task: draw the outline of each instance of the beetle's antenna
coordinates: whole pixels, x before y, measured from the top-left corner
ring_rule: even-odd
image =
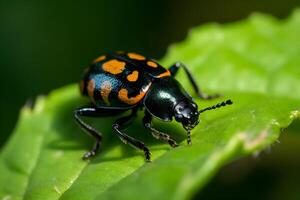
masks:
[[[200,113],[204,112],[208,110],[212,110],[217,108],[224,107],[224,106],[233,104],[233,103],[230,99],[225,101],[212,106],[205,108],[201,110],[199,110],[199,114]]]

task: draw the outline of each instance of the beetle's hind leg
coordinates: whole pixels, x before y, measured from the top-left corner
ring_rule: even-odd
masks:
[[[144,127],[151,131],[151,135],[152,134],[154,138],[163,140],[163,141],[167,142],[170,146],[174,148],[178,146],[178,145],[175,140],[174,140],[167,134],[159,131],[152,127],[151,120],[152,122],[152,117],[150,113],[147,111],[145,111],[145,115],[143,119],[143,123]]]
[[[191,83],[194,90],[199,98],[204,99],[212,99],[217,98],[223,95],[219,94],[217,94],[209,95],[202,92],[199,87],[196,83],[196,82],[191,73],[183,63],[177,62],[169,68],[169,70],[172,76],[175,76],[177,73],[179,68],[183,68],[186,74],[187,75],[190,82]]]
[[[96,108],[90,107],[83,107],[85,108],[80,108],[75,110],[74,112],[74,116],[76,120],[79,124],[83,130],[84,130],[91,136],[95,139],[95,143],[92,149],[84,154],[82,158],[85,159],[87,159],[94,156],[98,150],[100,146],[100,143],[102,139],[102,137],[101,133],[86,123],[81,119],[81,116],[90,117],[98,115],[96,114],[98,113]]]
[[[135,108],[130,115],[120,118],[113,124],[113,128],[120,139],[126,144],[128,144],[138,149],[143,150],[145,155],[146,161],[150,161],[151,153],[148,147],[146,147],[144,143],[134,138],[129,136],[121,130],[123,129],[132,122],[132,120],[136,117],[136,113],[137,111]]]

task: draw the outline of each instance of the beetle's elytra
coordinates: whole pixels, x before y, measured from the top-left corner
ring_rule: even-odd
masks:
[[[143,120],[144,127],[149,130],[156,139],[160,139],[170,144],[171,148],[179,145],[167,134],[159,131],[154,128],[151,123],[153,116],[164,121],[170,121],[174,118],[178,122],[182,124],[187,133],[187,143],[191,144],[190,132],[199,122],[199,114],[205,111],[232,104],[231,99],[207,108],[199,110],[197,105],[189,94],[184,89],[176,79],[174,78],[179,68],[183,68],[198,97],[204,99],[210,99],[218,97],[220,95],[207,95],[201,92],[189,70],[182,63],[176,63],[168,69],[164,68],[156,61],[135,53],[119,52],[100,56],[92,62],[89,68],[85,70],[83,77],[80,83],[80,88],[82,95],[89,97],[93,106],[83,107],[75,110],[74,115],[75,119],[84,130],[96,140],[95,144],[91,151],[84,154],[83,160],[94,156],[99,148],[102,137],[101,133],[83,121],[80,117],[105,117],[119,114],[126,111],[131,110],[131,114],[116,120],[112,127],[117,135],[125,144],[129,144],[144,151],[146,160],[150,162],[150,150],[146,147],[144,143],[126,134],[123,130],[136,116],[138,109],[143,109],[145,113]]]

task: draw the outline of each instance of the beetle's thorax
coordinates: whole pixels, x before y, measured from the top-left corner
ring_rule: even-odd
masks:
[[[180,118],[178,113],[179,105],[183,106],[187,104],[190,105],[192,104],[197,106],[193,101],[191,97],[182,87],[179,82],[172,77],[168,77],[166,78],[158,79],[153,82],[144,99],[144,103],[145,107],[151,114],[160,119],[166,121],[171,121],[174,116],[176,120]],[[183,119],[187,115],[183,115]],[[182,119],[180,122],[182,123]],[[177,112],[176,109],[174,109],[177,108]]]

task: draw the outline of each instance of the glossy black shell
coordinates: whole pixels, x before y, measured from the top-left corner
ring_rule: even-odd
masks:
[[[81,90],[82,94],[89,97],[95,106],[102,107],[121,109],[128,109],[140,104],[143,100],[145,96],[152,84],[152,82],[158,79],[166,78],[170,76],[170,72],[164,68],[155,61],[147,58],[138,54],[132,53],[120,52],[118,53],[108,54],[101,56],[95,60],[85,72],[81,82]],[[133,81],[127,77],[133,77],[137,79]]]

